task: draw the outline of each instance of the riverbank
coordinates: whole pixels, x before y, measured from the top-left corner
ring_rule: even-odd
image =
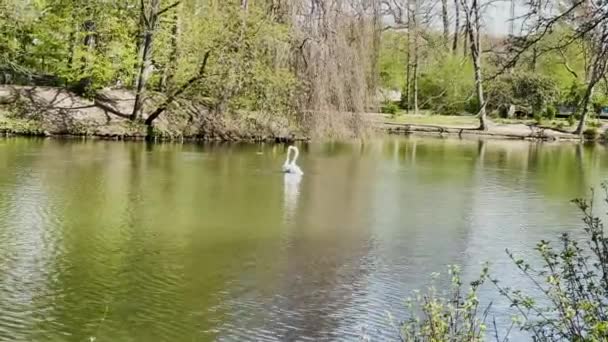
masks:
[[[488,130],[484,131],[478,130],[478,119],[473,116],[413,115],[403,115],[395,118],[384,114],[373,114],[375,125],[390,134],[415,134],[449,136],[464,137],[474,137],[500,139],[508,139],[554,141],[580,141],[579,135],[572,133],[575,127],[570,127],[566,120],[554,120],[539,124],[533,120],[506,120],[500,119],[489,122]],[[584,136],[584,140],[603,140],[605,131],[608,127],[604,122],[598,127],[591,127]]]
[[[383,133],[407,135],[411,134],[502,139],[578,141],[580,137],[572,133],[573,129],[565,120],[555,120],[542,124],[529,120],[498,120],[491,122],[487,131],[477,130],[477,119],[473,116],[411,115],[392,116],[371,113],[361,116],[350,113],[324,113],[305,116],[298,128],[285,117],[270,117],[255,113],[241,113],[237,115],[217,114],[209,110],[205,104],[187,100],[178,100],[149,127],[142,121],[135,122],[128,119],[133,107],[134,97],[132,92],[122,89],[107,89],[100,91],[94,99],[85,98],[61,88],[24,86],[0,86],[0,134],[9,135],[86,138],[120,140],[221,141],[282,142],[307,141],[312,139],[331,138],[338,139],[358,135],[372,127]],[[584,135],[586,140],[603,140],[608,125],[602,124],[590,130],[591,134]],[[160,100],[156,94],[145,103],[144,113]]]
[[[186,140],[209,141],[285,141],[308,140],[307,136],[301,131],[292,127],[286,118],[274,117],[266,117],[252,113],[240,115],[221,115],[213,113],[204,104],[185,100],[179,100],[153,123],[152,127],[146,126],[143,121],[137,122],[129,120],[129,115],[132,111],[134,100],[132,92],[121,89],[107,89],[99,92],[94,99],[84,98],[62,88],[18,86],[0,86],[0,134],[7,135],[41,136],[52,137],[79,137],[120,140]],[[155,99],[153,96],[145,105],[149,108],[153,107]]]

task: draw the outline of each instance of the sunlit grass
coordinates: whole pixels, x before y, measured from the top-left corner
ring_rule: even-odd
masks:
[[[433,114],[429,112],[425,112],[417,115],[412,114],[400,113],[394,116],[390,115],[385,115],[383,121],[389,123],[420,125],[432,125],[450,127],[450,126],[459,127],[475,127],[479,125],[479,121],[477,117],[473,115],[445,115]],[[576,126],[576,122],[570,122],[566,119],[562,118],[556,118],[552,120],[546,119],[541,120],[540,122],[534,119],[516,119],[494,118],[489,119],[496,124],[515,124],[536,125],[563,130],[573,130]]]
[[[387,115],[386,122],[408,124],[430,125],[449,126],[477,126],[479,123],[478,119],[474,116],[456,116],[421,114],[416,115],[412,114],[404,114],[400,115],[397,115],[393,117]]]

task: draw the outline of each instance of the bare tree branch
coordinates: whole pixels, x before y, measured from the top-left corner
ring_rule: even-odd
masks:
[[[160,16],[164,13],[179,5],[182,2],[180,1],[176,1],[176,2],[159,11],[157,15]]]

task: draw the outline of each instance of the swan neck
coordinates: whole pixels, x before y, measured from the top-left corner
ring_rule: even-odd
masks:
[[[299,151],[297,147],[293,147],[294,151],[294,157],[292,163],[295,163],[299,155]]]

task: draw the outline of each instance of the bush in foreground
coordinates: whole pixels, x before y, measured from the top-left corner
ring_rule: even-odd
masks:
[[[485,322],[490,306],[480,312],[479,301],[477,297],[477,291],[487,278],[487,267],[484,268],[478,280],[471,283],[469,291],[464,291],[459,268],[455,266],[451,266],[448,271],[451,276],[451,286],[448,294],[438,294],[432,285],[425,294],[417,293],[414,298],[408,299],[407,303],[411,313],[410,317],[401,325],[401,339],[405,341],[464,341],[475,342],[484,340],[486,328]]]
[[[451,268],[452,287],[448,295],[438,295],[432,287],[424,294],[418,294],[411,304],[411,315],[401,326],[401,340],[406,341],[481,341],[486,339],[486,318],[491,315],[490,306],[480,310],[476,294],[480,285],[489,279],[500,295],[508,300],[519,316],[514,321],[518,328],[528,333],[533,341],[608,341],[608,241],[602,221],[595,214],[593,200],[578,199],[573,201],[581,211],[584,223],[581,238],[576,238],[567,233],[562,234],[557,243],[541,240],[535,248],[541,259],[540,265],[534,267],[507,250],[508,255],[522,274],[522,280],[529,280],[538,294],[533,296],[521,290],[502,286],[498,279],[491,277],[485,266],[479,278],[471,283],[469,289],[465,291],[457,268]],[[603,183],[602,188],[605,200],[608,204],[608,185]],[[507,340],[509,336],[504,336],[498,341]]]

